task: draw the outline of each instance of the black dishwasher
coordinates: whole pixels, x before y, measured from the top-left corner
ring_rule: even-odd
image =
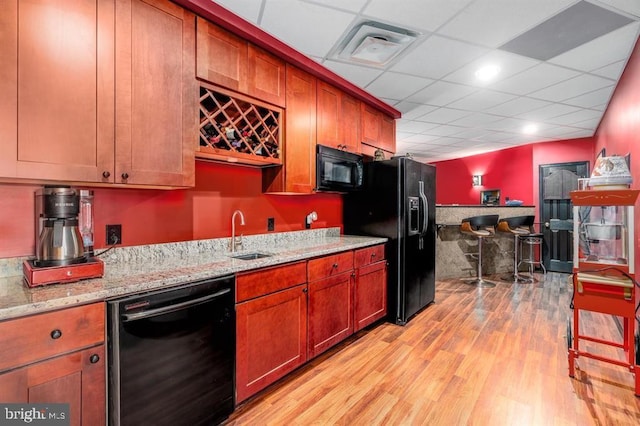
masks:
[[[109,424],[114,425],[205,425],[220,423],[234,410],[235,317],[234,298],[235,281],[233,275],[220,278],[193,282],[169,289],[138,294],[108,302],[109,356]]]

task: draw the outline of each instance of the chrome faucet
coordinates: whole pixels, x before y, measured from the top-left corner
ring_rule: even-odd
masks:
[[[236,215],[240,215],[240,225],[245,226],[245,221],[243,213],[239,210],[235,210],[232,216],[232,234],[230,244],[230,251],[235,252],[237,248],[242,248],[242,234],[236,240],[235,231],[235,221]]]

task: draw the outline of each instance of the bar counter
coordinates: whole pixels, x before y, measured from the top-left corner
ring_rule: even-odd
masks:
[[[477,253],[478,239],[469,235],[461,233],[459,229],[462,219],[474,216],[497,214],[502,218],[531,215],[535,215],[535,206],[475,205],[436,205],[436,223],[438,230],[436,242],[436,279],[461,278],[470,278],[476,276],[477,261],[475,257],[470,255]],[[483,276],[495,274],[507,274],[513,271],[513,249],[514,239],[513,235],[500,232],[496,232],[495,237],[485,239],[483,246]]]

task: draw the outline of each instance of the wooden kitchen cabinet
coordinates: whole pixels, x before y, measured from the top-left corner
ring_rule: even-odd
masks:
[[[384,245],[378,245],[357,250],[356,249],[354,257],[355,277],[354,300],[354,331],[358,331],[378,320],[385,317],[387,313],[387,264],[384,253]]]
[[[197,77],[203,80],[281,107],[285,107],[285,63],[280,59],[258,47],[216,25],[198,17],[197,22]]]
[[[72,183],[129,184],[156,186],[194,186],[195,150],[197,141],[197,89],[193,76],[195,72],[195,32],[193,15],[167,0],[68,0],[63,3],[38,0],[23,2],[12,0],[3,5],[0,38],[0,130],[0,177],[26,179],[33,181],[60,181]]]
[[[353,334],[354,329],[353,318],[353,252],[349,251],[308,261],[309,296],[308,319],[309,335],[309,359],[316,356]]]
[[[46,0],[21,1],[9,0],[3,2],[0,17],[0,114],[0,177],[25,179],[100,182],[104,171],[113,171],[114,163],[113,141],[114,137],[114,49],[113,0],[67,0],[64,5]]]
[[[116,142],[115,183],[173,186],[193,186],[195,182],[195,151],[198,138],[197,129],[198,111],[195,75],[195,38],[194,15],[168,0],[116,0],[116,59],[116,119],[115,138]]]
[[[322,81],[318,81],[317,86],[317,143],[323,145],[356,153],[360,153],[360,129],[361,125],[360,114],[360,102],[356,99],[337,88],[329,84]]]
[[[104,425],[106,420],[105,365],[104,341],[105,313],[104,303],[97,303],[33,316],[0,322],[0,345],[3,349],[0,353],[0,401],[7,403],[69,403],[71,425]]]
[[[236,282],[237,293],[236,320],[236,403],[243,401],[307,361],[307,302],[306,261],[293,264],[263,269],[248,273],[238,274]]]
[[[308,194],[314,191],[316,184],[316,78],[309,74],[295,67],[287,65],[286,80],[286,100],[285,123],[284,160],[283,166],[263,169],[263,192],[276,193],[301,193]]]
[[[374,148],[378,148],[390,153],[395,153],[396,142],[395,141],[395,119],[384,114],[380,111],[364,103],[361,103],[362,137],[362,144],[367,145]],[[367,149],[363,147],[362,150],[364,151]]]

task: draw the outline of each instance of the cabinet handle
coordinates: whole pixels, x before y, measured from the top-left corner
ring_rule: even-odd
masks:
[[[129,176],[128,173],[124,172],[121,176],[123,180],[127,180]]]
[[[376,253],[372,253],[371,256],[371,258],[375,258],[376,257]]]
[[[304,293],[308,293],[308,289],[306,288],[305,288],[301,291]]]
[[[92,354],[89,359],[90,363],[95,364],[100,360],[100,359],[99,355],[95,354]]]
[[[105,179],[110,177],[110,172],[108,171],[104,171],[102,174],[103,178],[105,178]]]
[[[50,334],[51,338],[53,339],[57,339],[61,337],[62,336],[62,332],[58,329],[54,329]]]
[[[337,264],[339,263],[334,263],[332,266],[332,268],[337,269],[339,265]]]

